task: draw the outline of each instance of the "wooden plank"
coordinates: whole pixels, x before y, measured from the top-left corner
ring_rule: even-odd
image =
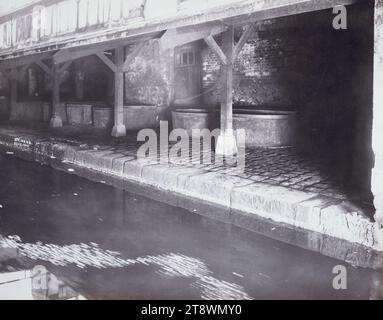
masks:
[[[224,65],[228,64],[228,60],[226,56],[219,46],[216,42],[212,35],[208,36],[209,37],[204,38],[205,41],[212,51],[216,53],[216,54]]]
[[[107,56],[106,57],[104,53],[98,53],[96,54],[102,62],[106,65],[115,73],[117,70],[116,66]]]
[[[125,60],[123,67],[123,70],[126,71],[128,70],[129,66],[133,61],[141,52],[147,43],[147,41],[143,41],[139,43],[138,43],[134,49],[128,56]]]
[[[247,25],[245,30],[237,44],[236,44],[233,55],[233,59],[236,59],[241,51],[246,42],[251,34],[255,31],[255,25],[253,24],[249,24],[251,25]]]

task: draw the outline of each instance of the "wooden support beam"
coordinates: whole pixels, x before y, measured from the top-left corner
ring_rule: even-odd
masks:
[[[76,99],[82,101],[84,97],[84,78],[83,63],[82,59],[79,59],[74,61],[75,69],[75,93]]]
[[[53,73],[51,69],[43,62],[40,60],[36,60],[38,61],[33,62],[37,65],[45,72],[50,76],[53,77]]]
[[[123,70],[126,71],[128,70],[129,66],[133,61],[141,52],[147,43],[147,41],[143,41],[139,43],[138,43],[134,49],[126,58],[124,63]]]
[[[68,69],[72,62],[73,61],[68,61],[66,62],[60,66],[58,71],[59,73],[59,77],[60,85],[63,81],[64,79],[65,78],[61,77],[66,70]]]
[[[62,65],[60,68],[59,73],[61,74],[68,69],[71,64],[72,64],[73,60],[69,61],[68,61],[63,64]]]
[[[53,55],[54,63],[62,63],[67,61],[74,60],[84,57],[104,52],[109,50],[113,50],[120,46],[125,46],[136,43],[140,41],[148,41],[148,40],[160,37],[164,33],[163,31],[159,32],[157,32],[145,35],[139,34],[141,35],[133,36],[127,39],[122,39],[114,40],[106,42],[95,43],[74,47],[66,48],[62,49]]]
[[[232,128],[232,102],[233,80],[233,67],[232,63],[234,56],[234,28],[232,25],[223,35],[223,46],[224,46],[227,59],[230,63],[227,63],[223,68],[223,75],[222,80],[223,82],[221,96],[222,96],[221,107],[221,130],[225,131]]]
[[[18,58],[5,60],[0,63],[0,71],[3,70],[12,69],[27,65],[52,57],[53,53],[51,52],[47,52],[45,53],[30,55]]]
[[[50,126],[55,128],[56,127],[62,127],[62,120],[60,114],[60,72],[59,65],[55,64],[54,63],[52,70],[53,85],[52,96],[52,117],[50,122]]]
[[[220,59],[222,64],[226,65],[229,62],[226,56],[219,46],[215,40],[212,35],[209,36],[203,39],[205,40],[205,41],[210,48]]]
[[[116,65],[103,53],[96,53],[96,54],[101,61],[106,65],[115,73],[117,70]]]
[[[121,137],[126,135],[126,128],[123,121],[124,117],[124,110],[123,106],[124,102],[124,74],[123,70],[124,64],[124,48],[125,47],[121,46],[116,49],[115,55],[116,59],[115,64],[116,68],[115,77],[115,88],[114,111],[114,126],[112,130],[112,136],[117,137]]]
[[[84,57],[97,54],[98,53],[103,52],[110,49],[114,49],[116,47],[109,45],[101,44],[97,47],[77,47],[65,49],[63,49],[57,52],[53,57],[54,63],[58,63],[57,64],[69,61],[71,61]]]
[[[221,120],[220,118],[221,132],[219,137],[218,137],[216,149],[216,154],[227,156],[231,156],[237,153],[237,148],[236,141],[233,130],[233,108],[232,104],[233,96],[233,71],[234,49],[234,27],[230,26],[227,31],[223,33],[222,41],[226,56],[227,63],[222,66],[221,81],[222,79],[221,94]]]
[[[255,25],[253,24],[249,25],[247,25],[245,30],[237,44],[236,44],[233,55],[233,59],[236,59],[241,51],[244,45],[248,39],[251,34],[255,31]]]
[[[24,77],[26,72],[30,66],[32,64],[28,64],[20,68],[18,78],[20,80]]]
[[[208,23],[201,25],[196,25],[174,29],[167,30],[160,40],[161,50],[173,49],[174,48],[185,44],[203,39],[211,35],[212,36],[219,34],[225,31],[228,28],[220,22],[216,22],[212,23]]]

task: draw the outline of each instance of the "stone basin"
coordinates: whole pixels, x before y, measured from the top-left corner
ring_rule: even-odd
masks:
[[[290,111],[258,110],[244,109],[238,109],[233,111],[233,125],[234,129],[246,129],[246,145],[256,147],[273,147],[277,148],[294,146],[296,141],[296,132],[297,128],[296,111]]]

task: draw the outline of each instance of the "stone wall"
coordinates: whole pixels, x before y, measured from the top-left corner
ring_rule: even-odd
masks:
[[[141,54],[134,59],[125,75],[125,102],[129,105],[140,104],[147,105],[166,106],[170,105],[172,84],[171,81],[171,69],[173,65],[173,59],[172,54],[168,51],[160,53],[159,45],[158,41],[155,40],[148,43],[141,52]],[[134,49],[133,45],[127,53]]]
[[[13,105],[10,112],[10,121],[31,122],[42,122],[49,123],[51,116],[51,102],[43,101],[19,101]],[[59,112],[60,116],[63,121],[63,123],[67,123],[66,102],[60,102]]]
[[[10,120],[14,121],[43,122],[48,122],[50,118],[50,104],[46,102],[38,101],[29,101],[21,102],[19,101],[12,106],[10,117]]]

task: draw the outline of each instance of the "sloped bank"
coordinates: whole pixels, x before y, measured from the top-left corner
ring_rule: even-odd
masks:
[[[16,129],[0,128],[0,146],[4,151],[13,152],[15,156],[36,161],[56,167],[70,165],[86,176],[86,171],[93,172],[99,178],[101,173],[104,180],[111,178],[123,187],[128,183],[133,182],[148,186],[159,192],[165,191],[175,197],[183,196],[203,202],[217,205],[222,209],[213,213],[205,212],[207,216],[245,227],[253,224],[252,229],[258,229],[253,219],[264,219],[267,224],[271,222],[310,231],[302,239],[306,248],[349,261],[359,265],[371,264],[375,267],[380,266],[382,261],[379,252],[383,251],[383,239],[382,232],[373,221],[357,212],[346,203],[312,193],[293,191],[285,188],[258,183],[239,177],[192,167],[153,163],[150,159],[137,160],[134,153],[125,152],[124,149],[107,146],[96,148],[60,139],[55,139],[36,133],[18,133]],[[335,241],[336,245],[329,245],[328,236],[340,239]],[[176,205],[180,205],[186,201],[178,201]],[[298,237],[300,233],[295,233],[292,237]]]

